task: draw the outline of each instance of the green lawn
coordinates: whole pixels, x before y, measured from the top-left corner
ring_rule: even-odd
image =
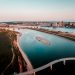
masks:
[[[4,30],[0,30],[0,75],[1,75],[1,74],[5,69],[10,62],[11,62],[13,54],[12,55],[12,50],[11,49],[13,45],[12,42],[15,38],[16,40],[16,34],[15,33],[11,31],[12,32]],[[12,72],[12,73],[17,71],[18,73],[18,67],[17,56],[16,52],[17,53],[15,48],[14,47],[15,53],[14,51],[15,55],[15,58],[13,64],[12,64],[10,69],[9,67],[9,73]],[[17,64],[17,65],[16,66],[16,64]]]
[[[4,75],[10,75],[13,74],[14,72],[19,73],[19,64],[18,64],[18,57],[21,57],[22,60],[23,71],[25,71],[26,70],[26,62],[24,60],[20,52],[19,52],[19,50],[18,50],[20,48],[16,47],[14,45],[13,43],[14,40],[17,40],[17,35],[16,36],[17,32],[11,31],[9,30],[0,29],[0,75],[2,74],[3,71],[4,71]],[[15,56],[14,57],[13,63],[5,70],[6,67],[9,65],[12,59],[13,56],[13,53],[14,53]],[[12,48],[13,48],[13,53],[12,53]],[[5,70],[5,71],[4,70]]]
[[[7,35],[6,32],[0,32],[0,74],[4,69],[10,62],[12,58],[12,53],[11,49],[12,45],[11,47],[11,41]]]

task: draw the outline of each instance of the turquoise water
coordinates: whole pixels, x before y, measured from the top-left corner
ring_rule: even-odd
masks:
[[[48,27],[40,27],[42,28],[52,30],[58,31],[69,32],[75,33],[75,28],[62,28],[56,27],[58,28]]]
[[[71,57],[75,56],[75,42],[69,40],[58,36],[52,35],[45,33],[37,31],[25,29],[20,29],[22,30],[18,30],[22,33],[22,37],[21,35],[19,42],[20,42],[20,45],[23,50],[27,55],[33,66],[35,68],[42,66],[56,59],[58,59],[66,57]],[[50,45],[47,45],[41,42],[36,39],[37,36],[41,36],[47,39],[50,43]]]

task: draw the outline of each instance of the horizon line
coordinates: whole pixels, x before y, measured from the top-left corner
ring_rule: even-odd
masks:
[[[21,21],[13,20],[11,21],[0,21],[0,23],[3,22],[62,22],[60,21],[67,22],[75,22],[75,21],[71,21],[65,20],[49,20],[51,21],[47,20],[42,20],[38,21],[40,20],[36,21],[37,20],[33,21],[35,20],[31,21],[27,20],[29,21]]]

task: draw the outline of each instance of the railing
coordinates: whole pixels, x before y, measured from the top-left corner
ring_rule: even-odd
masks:
[[[35,74],[37,72],[47,68],[50,67],[52,71],[52,65],[56,64],[57,63],[62,61],[65,66],[67,60],[75,60],[75,57],[67,57],[69,58],[64,58],[56,60],[53,61],[41,67],[34,69],[30,71],[25,72],[18,74],[15,75],[24,75]]]

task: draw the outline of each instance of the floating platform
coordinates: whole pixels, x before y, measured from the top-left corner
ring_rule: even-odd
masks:
[[[36,39],[41,42],[47,45],[50,45],[50,42],[48,40],[41,36],[37,36]]]

